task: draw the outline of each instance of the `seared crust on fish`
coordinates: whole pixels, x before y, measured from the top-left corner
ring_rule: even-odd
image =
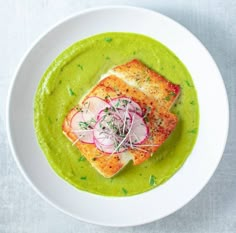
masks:
[[[161,145],[165,141],[175,128],[178,120],[176,116],[168,111],[177,98],[180,92],[180,87],[177,85],[170,82],[160,75],[153,71],[137,60],[132,60],[132,61],[114,68],[94,87],[91,90],[83,99],[79,105],[75,107],[69,112],[64,121],[62,126],[63,132],[66,136],[79,150],[99,173],[108,178],[113,176],[121,170],[132,159],[134,165],[138,165],[148,159]],[[135,148],[126,150],[125,152],[110,154],[105,153],[98,149],[95,144],[89,144],[81,142],[73,131],[71,125],[71,121],[74,115],[78,112],[80,108],[86,100],[88,98],[94,96],[98,97],[108,102],[113,98],[122,97],[127,97],[139,104],[144,113],[144,119],[149,131],[148,137],[145,142],[135,147]]]

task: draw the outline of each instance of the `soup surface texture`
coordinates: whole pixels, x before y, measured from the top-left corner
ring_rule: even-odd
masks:
[[[127,33],[118,33],[112,32],[96,35],[77,42],[61,53],[51,64],[43,76],[38,87],[35,97],[34,110],[34,124],[39,144],[50,164],[57,174],[71,184],[81,190],[107,196],[126,196],[138,194],[152,189],[166,181],[182,166],[192,150],[197,137],[199,118],[199,111],[197,95],[191,76],[181,61],[169,49],[159,42],[151,38],[139,34]],[[79,101],[99,80],[101,75],[105,73],[114,66],[128,62],[133,59],[137,59],[141,61],[149,67],[162,75],[172,82],[181,85],[181,95],[170,111],[178,116],[178,123],[174,131],[167,140],[150,159],[137,166],[133,166],[132,161],[119,173],[112,178],[108,179],[103,177],[93,168],[79,151],[62,133],[62,122],[67,114]]]

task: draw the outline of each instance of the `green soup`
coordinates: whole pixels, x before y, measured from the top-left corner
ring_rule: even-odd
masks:
[[[159,42],[148,37],[142,35],[130,33],[104,33],[79,41],[61,53],[51,64],[42,78],[38,87],[35,98],[34,119],[35,129],[39,143],[50,164],[58,175],[79,189],[102,195],[113,196],[125,196],[137,194],[147,191],[156,187],[169,179],[183,164],[191,152],[197,137],[199,118],[199,112],[197,96],[191,76],[183,64],[169,49]],[[134,167],[131,161],[119,174],[114,177],[109,179],[103,177],[94,169],[79,151],[62,133],[62,123],[69,110],[77,104],[82,96],[97,83],[101,75],[106,72],[112,67],[129,61],[134,58],[138,59],[155,71],[165,76],[168,80],[181,86],[181,94],[176,104],[172,107],[171,111],[177,115],[179,120],[176,129],[152,157],[140,165]]]

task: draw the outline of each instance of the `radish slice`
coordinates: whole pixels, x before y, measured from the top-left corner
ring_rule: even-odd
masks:
[[[101,111],[99,115],[99,119],[94,127],[94,142],[97,148],[103,152],[112,154],[113,152],[116,153],[120,153],[126,150],[128,148],[121,145],[117,148],[117,147],[122,140],[121,133],[122,135],[123,122],[120,117],[116,115],[118,114],[111,109],[107,110]]]
[[[72,131],[76,136],[77,134],[78,139],[82,142],[91,144],[94,143],[93,136],[93,129],[87,124],[89,123],[84,122],[83,117],[83,116],[82,112],[79,112],[75,113],[71,120],[70,127],[71,125]]]
[[[127,103],[128,105],[128,111],[131,111],[139,114],[142,115],[142,110],[139,104],[132,100],[126,97],[120,97],[122,98],[117,98],[113,99],[109,102],[111,106],[112,106],[118,109],[124,109],[124,111],[127,107]]]
[[[140,144],[144,142],[148,136],[148,128],[145,123],[142,117],[138,114],[134,113],[135,114],[131,114],[133,122],[129,137],[133,144]]]
[[[95,125],[97,116],[100,111],[110,106],[108,103],[103,100],[99,98],[94,96],[95,97],[90,97],[86,99],[83,103],[83,111],[82,109],[83,115],[83,120],[86,122],[91,122],[91,125]]]
[[[122,126],[122,120],[115,115],[110,115],[103,113],[102,115],[94,127],[94,140],[95,140],[100,144],[105,146],[109,146],[113,144],[115,144],[116,141],[119,136],[120,130]]]
[[[124,151],[128,149],[124,147],[120,147],[119,150],[118,149],[115,153],[114,150],[115,152],[116,148],[115,144],[110,145],[108,146],[102,145],[96,140],[94,141],[97,148],[101,151],[108,154],[115,154],[124,152]]]

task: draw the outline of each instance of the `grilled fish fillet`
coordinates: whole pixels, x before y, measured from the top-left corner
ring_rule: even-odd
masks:
[[[133,165],[138,165],[148,159],[161,145],[168,137],[174,129],[178,120],[176,116],[169,111],[172,105],[178,97],[180,90],[179,86],[170,82],[160,75],[151,70],[139,61],[137,60],[132,60],[131,62],[115,67],[102,77],[104,77],[84,98],[79,105],[75,107],[69,112],[64,121],[62,127],[63,132],[70,141],[75,142],[75,144],[79,150],[96,170],[102,175],[108,179],[118,173],[121,169],[125,167],[128,162],[133,159]],[[78,140],[76,135],[71,127],[71,121],[73,117],[78,111],[78,107],[84,103],[88,97],[91,97],[96,96],[102,99],[121,97],[127,97],[139,104],[145,114],[145,118],[147,119],[146,124],[149,130],[149,136],[145,142],[145,145],[141,146],[137,149],[129,149],[124,152],[110,155],[99,150],[97,148],[94,144],[87,144]],[[153,146],[145,146],[147,145],[155,145]]]

